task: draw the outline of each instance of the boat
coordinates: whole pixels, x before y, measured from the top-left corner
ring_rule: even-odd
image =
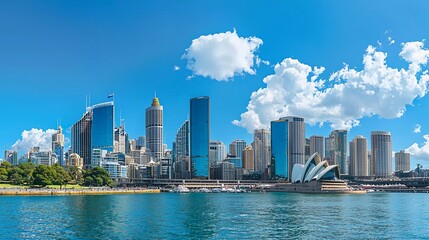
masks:
[[[173,189],[173,192],[178,193],[190,193],[190,190],[186,187],[182,185],[180,185],[176,187]]]

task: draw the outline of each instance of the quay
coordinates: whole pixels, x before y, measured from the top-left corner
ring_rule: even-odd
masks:
[[[160,189],[155,189],[121,188],[99,188],[77,189],[54,189],[42,188],[38,189],[26,188],[25,189],[21,188],[10,188],[6,189],[0,189],[0,196],[18,196],[16,195],[23,196],[37,196],[60,195],[95,195],[118,194],[138,194],[157,193],[161,193]]]

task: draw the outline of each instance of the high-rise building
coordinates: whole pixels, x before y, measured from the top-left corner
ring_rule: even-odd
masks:
[[[126,133],[124,124],[121,124],[121,126],[117,127],[114,132],[115,146],[114,152],[118,152],[129,155],[131,152],[131,143],[128,136],[128,133]]]
[[[192,176],[196,178],[209,178],[209,156],[210,122],[210,108],[209,97],[205,96],[201,97],[194,98],[190,100],[190,128],[191,150],[191,156]]]
[[[305,146],[304,150],[305,148],[304,153],[305,153],[304,156],[305,156],[304,159],[309,159],[311,155],[310,154],[310,140],[309,138],[305,138]]]
[[[332,131],[328,139],[326,139],[327,148],[326,149],[326,153],[327,159],[329,156],[329,163],[333,165],[338,165],[340,169],[340,174],[348,174],[347,157],[347,150],[348,142],[347,137],[348,131],[346,130],[335,130],[333,131]]]
[[[254,137],[253,148],[254,152],[255,170],[258,171],[264,172],[267,167],[271,164],[271,140],[270,131],[265,129],[256,129],[254,132]]]
[[[242,162],[243,168],[247,170],[252,171],[255,169],[254,162],[254,152],[251,146],[247,146],[242,152]]]
[[[174,176],[176,178],[185,179],[190,178],[190,168],[191,170],[190,161],[190,121],[186,120],[182,125],[177,132],[175,141],[173,144],[173,154]]]
[[[91,164],[91,153],[92,155],[91,146],[91,136],[92,116],[92,112],[89,107],[80,120],[73,125],[71,129],[71,152],[80,155],[83,160],[84,168],[89,168]]]
[[[230,144],[229,145],[229,154],[232,155],[233,155],[239,158],[242,158],[242,153],[244,149],[245,149],[247,145],[245,140],[235,140]]]
[[[410,153],[408,153],[403,150],[399,151],[401,152],[395,153],[395,171],[410,171]]]
[[[64,136],[62,132],[62,128],[63,127],[59,126],[57,132],[52,135],[52,152],[56,154],[58,161],[58,162],[61,166],[65,166],[64,153]]]
[[[80,169],[84,168],[83,167],[83,163],[82,159],[78,154],[74,153],[72,153],[67,159],[66,165],[69,166],[75,166]]]
[[[226,147],[224,143],[220,141],[210,141],[209,146],[209,160],[210,166],[220,163],[227,157],[226,151]]]
[[[89,168],[91,164],[92,149],[102,149],[110,152],[114,150],[114,102],[105,102],[88,107],[82,118],[72,126],[72,142],[71,140],[72,153],[76,153],[83,158],[84,166],[85,168]]]
[[[369,175],[368,170],[368,158],[367,139],[360,135],[356,137],[355,137],[351,143],[350,141],[349,147],[350,145],[349,152],[350,150],[349,161],[350,159],[349,166],[349,175],[352,176],[367,176]]]
[[[146,148],[147,144],[146,143],[146,137],[144,136],[140,136],[136,141],[136,150],[140,150],[142,148]]]
[[[322,159],[326,158],[325,157],[324,138],[323,136],[311,136],[310,139],[310,152],[309,154],[310,156],[317,152],[321,158]]]
[[[305,123],[303,118],[290,116],[282,118],[276,121],[271,121],[271,155],[272,175],[277,178],[282,178],[287,179],[291,177],[293,166],[296,164],[305,164],[305,147],[306,143],[305,136]]]
[[[146,134],[147,148],[150,149],[151,155],[154,161],[158,162],[162,159],[164,155],[163,140],[163,106],[160,105],[159,99],[155,97],[152,102],[152,105],[146,109]]]
[[[384,131],[371,131],[371,167],[373,176],[378,177],[389,177],[392,173],[392,143],[391,136],[390,132]]]
[[[17,151],[11,150],[5,150],[4,159],[4,161],[6,161],[12,164],[12,165],[16,165],[20,164],[18,162],[18,155]]]

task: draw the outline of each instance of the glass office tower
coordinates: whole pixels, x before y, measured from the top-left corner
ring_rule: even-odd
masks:
[[[91,163],[91,136],[92,116],[92,112],[89,107],[80,120],[73,125],[71,129],[71,152],[79,155],[83,160],[83,164],[86,169],[90,167]]]
[[[277,179],[288,179],[288,149],[287,151],[288,143],[288,120],[279,120],[277,121],[272,121],[271,124],[271,162],[272,176]]]
[[[209,97],[206,96],[194,98],[190,100],[190,129],[191,151],[192,178],[209,178],[209,145],[210,133],[209,129],[210,125],[209,114],[210,110]]]
[[[92,115],[91,138],[91,149],[97,149],[106,150],[111,153],[114,149],[114,106],[113,102],[107,102],[92,106]]]

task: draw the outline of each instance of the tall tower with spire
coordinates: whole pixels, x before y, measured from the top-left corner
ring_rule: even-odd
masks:
[[[146,109],[146,134],[147,148],[150,149],[151,156],[155,162],[156,162],[162,159],[164,155],[163,148],[163,106],[161,106],[158,98],[154,96],[151,106]]]

